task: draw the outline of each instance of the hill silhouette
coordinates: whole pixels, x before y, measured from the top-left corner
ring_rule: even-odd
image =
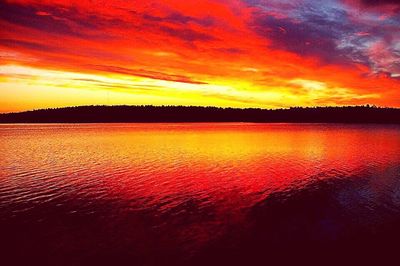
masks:
[[[381,108],[367,105],[367,106],[323,107],[314,107],[308,108],[298,107],[294,107],[286,109],[265,109],[249,108],[245,109],[233,108],[182,106],[84,106],[49,109],[45,109],[15,113],[0,114],[0,123],[101,123],[136,122],[272,122],[322,123],[381,123],[400,124],[400,109],[396,108]]]

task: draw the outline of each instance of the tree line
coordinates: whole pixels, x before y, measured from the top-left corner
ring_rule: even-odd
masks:
[[[396,108],[386,108],[367,105],[361,106],[319,107],[294,107],[282,109],[238,108],[205,107],[193,106],[157,106],[145,105],[133,106],[122,105],[118,106],[82,106],[35,110],[16,113],[0,114],[0,123],[101,123],[146,122],[287,122],[310,123],[389,123],[400,124],[400,109]]]

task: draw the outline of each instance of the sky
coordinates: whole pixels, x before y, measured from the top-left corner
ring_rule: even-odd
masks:
[[[159,1],[87,0],[68,1],[54,0],[2,0],[0,4],[0,113],[43,108],[82,105],[148,105],[188,105],[234,107],[284,108],[292,106],[334,106],[372,104],[380,106],[400,107],[400,0],[217,0],[212,1],[172,0]]]

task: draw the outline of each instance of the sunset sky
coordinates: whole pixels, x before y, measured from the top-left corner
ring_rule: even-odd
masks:
[[[377,1],[367,0],[270,0],[221,0],[207,1],[173,0],[158,1],[88,0],[67,1],[55,0],[8,0],[0,2],[0,112],[7,112],[50,107],[100,104],[115,105],[120,104],[189,105],[276,108],[295,106],[314,106],[371,104],[400,107],[400,3],[396,0]]]

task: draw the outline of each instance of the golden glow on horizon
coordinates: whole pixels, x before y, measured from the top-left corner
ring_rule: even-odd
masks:
[[[216,80],[214,86],[210,83],[204,84],[195,84],[114,74],[101,75],[50,70],[16,65],[2,65],[0,70],[3,98],[2,106],[3,112],[19,110],[78,105],[104,104],[109,105],[129,104],[180,105],[225,106],[275,108],[301,105],[305,106],[312,105],[313,100],[329,98],[329,89],[325,83],[311,80],[296,79],[287,81],[289,85],[297,85],[308,91],[300,95],[291,95],[284,86],[271,87],[266,91],[247,81],[230,81]],[[360,95],[352,94],[348,89],[340,88],[335,88],[337,95],[354,99],[368,99],[379,98],[378,94]],[[257,71],[246,69],[245,71]],[[31,95],[28,99],[25,95]],[[336,105],[333,101],[330,105]]]
[[[127,76],[115,75],[103,75],[87,74],[40,69],[15,65],[8,65],[6,66],[0,66],[0,73],[4,75],[3,85],[10,91],[4,95],[14,95],[19,92],[22,95],[34,91],[35,97],[25,100],[24,104],[31,105],[35,109],[35,103],[41,104],[45,107],[66,106],[73,103],[75,98],[81,104],[152,104],[159,105],[167,103],[176,105],[176,101],[183,105],[189,103],[196,105],[217,105],[228,106],[235,103],[229,99],[223,100],[217,97],[219,94],[234,99],[243,99],[254,97],[254,93],[246,93],[228,85],[194,84]],[[259,98],[264,97],[270,99],[278,96],[272,93],[259,93]],[[5,105],[8,102],[12,103],[13,96],[5,100]],[[69,97],[67,99],[63,98],[65,94]],[[152,92],[148,94],[142,92]],[[65,89],[69,90],[65,93]]]

